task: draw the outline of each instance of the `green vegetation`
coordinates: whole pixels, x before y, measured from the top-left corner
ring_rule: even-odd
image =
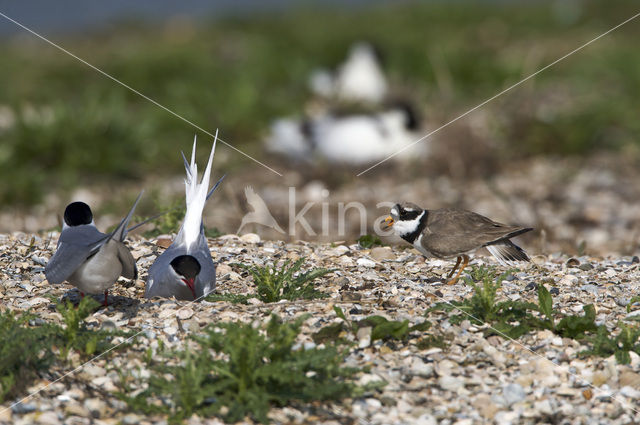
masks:
[[[4,401],[6,397],[13,397],[21,393],[32,381],[40,371],[47,370],[57,358],[51,353],[54,328],[50,325],[30,326],[28,322],[35,317],[26,313],[18,316],[9,311],[0,314],[0,364],[0,401]],[[20,341],[19,345],[16,341]]]
[[[334,270],[322,268],[313,269],[303,273],[299,273],[305,260],[304,256],[291,264],[291,260],[286,260],[279,269],[275,266],[249,266],[242,264],[237,265],[249,272],[253,279],[256,286],[257,298],[266,303],[276,302],[284,299],[289,300],[325,298],[327,295],[317,290],[314,285],[313,281],[318,278],[332,272]]]
[[[57,305],[57,311],[63,316],[65,327],[61,335],[58,335],[61,345],[60,349],[62,358],[66,358],[71,349],[86,357],[103,352],[111,347],[110,341],[112,337],[117,335],[126,336],[126,332],[119,331],[93,330],[88,328],[83,320],[100,307],[100,303],[96,301],[90,296],[85,296],[76,307],[69,300],[66,303]]]
[[[371,341],[392,339],[401,340],[406,340],[411,332],[423,332],[427,330],[431,327],[431,323],[427,321],[411,326],[408,320],[398,321],[389,320],[381,316],[377,315],[370,316],[358,321],[353,321],[348,319],[340,307],[334,306],[333,308],[336,314],[342,321],[324,327],[320,330],[312,335],[314,342],[319,343],[327,341],[336,341],[346,343],[347,341],[340,336],[344,332],[349,332],[356,338],[359,329],[371,327]]]
[[[97,32],[74,37],[54,37],[54,41],[101,69],[211,132],[220,127],[222,139],[254,155],[262,152],[259,140],[275,117],[301,114],[309,97],[306,78],[317,67],[333,68],[342,61],[353,41],[369,40],[377,44],[384,58],[385,69],[396,91],[413,94],[432,127],[445,122],[633,15],[636,5],[630,0],[612,2],[593,0],[572,4],[577,13],[564,13],[563,2],[404,2],[335,9],[326,6],[313,9],[302,7],[223,18],[198,26],[172,22],[160,28],[125,22],[112,33]],[[20,39],[1,42],[0,93],[0,180],[12,182],[0,188],[0,201],[4,204],[37,202],[51,190],[67,190],[81,182],[109,182],[116,177],[131,182],[148,175],[182,173],[177,152],[190,146],[192,127],[61,52],[25,33]],[[499,147],[501,156],[508,157],[545,153],[570,154],[637,146],[640,123],[636,116],[640,86],[640,56],[637,49],[640,27],[630,23],[482,108],[487,128],[486,142]],[[238,167],[246,159],[234,154],[228,167]]]
[[[366,249],[372,248],[373,247],[377,245],[381,246],[383,245],[381,240],[378,236],[367,234],[362,236],[357,240],[357,241],[360,247]]]
[[[25,313],[18,316],[9,311],[0,314],[0,374],[0,401],[21,394],[42,371],[49,370],[54,365],[63,366],[71,349],[85,357],[107,350],[110,346],[110,340],[115,335],[122,334],[99,330],[95,331],[87,329],[84,320],[99,304],[90,297],[85,297],[76,308],[69,302],[56,306],[64,320],[65,328],[44,322],[33,314]]]
[[[133,409],[147,413],[164,413],[169,415],[171,422],[177,423],[195,413],[204,416],[218,416],[229,422],[239,421],[247,415],[262,423],[269,423],[268,413],[271,406],[283,406],[314,401],[339,400],[356,394],[358,389],[350,380],[358,370],[342,367],[344,354],[334,346],[306,349],[294,347],[303,322],[309,316],[303,316],[291,323],[284,323],[277,315],[273,315],[264,329],[240,322],[209,325],[201,335],[193,336],[191,340],[198,345],[195,349],[187,348],[182,351],[166,351],[149,365],[152,373],[145,390],[133,397],[128,395],[132,391],[125,385],[120,395]]]
[[[549,330],[564,338],[574,339],[592,346],[581,354],[607,357],[614,354],[619,363],[626,364],[630,362],[630,350],[640,354],[640,327],[618,323],[619,333],[614,337],[605,324],[597,325],[595,307],[591,304],[583,306],[584,315],[564,315],[553,310],[553,298],[544,285],[538,285],[538,304],[519,301],[496,301],[496,294],[508,272],[496,277],[495,268],[482,266],[472,268],[471,277],[475,280],[482,280],[482,285],[476,284],[473,280],[467,279],[467,283],[475,289],[471,297],[459,302],[438,303],[428,311],[463,312],[449,316],[449,321],[457,325],[466,319],[476,324],[486,323],[490,325],[486,333],[515,339],[534,330]]]
[[[240,304],[247,304],[247,300],[253,296],[249,295],[238,294],[228,293],[221,293],[213,292],[206,296],[205,300],[209,302],[218,302],[220,301],[225,302],[229,302],[235,304],[239,303]]]

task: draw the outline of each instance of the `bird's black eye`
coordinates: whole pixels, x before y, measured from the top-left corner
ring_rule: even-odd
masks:
[[[74,226],[90,224],[93,220],[92,213],[90,207],[86,203],[82,202],[73,202],[68,205],[65,210],[64,217],[65,223],[69,226]]]
[[[190,255],[181,255],[176,257],[172,260],[170,264],[177,273],[182,276],[186,278],[194,278],[200,273],[201,267],[199,263],[196,258]]]

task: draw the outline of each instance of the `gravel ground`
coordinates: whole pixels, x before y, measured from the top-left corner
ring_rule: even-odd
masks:
[[[31,424],[133,424],[166,423],[166,417],[144,417],[128,410],[126,405],[114,396],[119,378],[117,370],[143,368],[142,356],[147,347],[156,348],[160,339],[169,347],[180,347],[187,335],[215,321],[267,321],[272,311],[289,320],[310,312],[299,341],[310,343],[312,333],[337,320],[332,306],[339,305],[355,320],[374,314],[397,320],[409,319],[412,324],[423,322],[426,310],[437,301],[462,300],[473,291],[461,281],[451,287],[441,283],[452,262],[424,258],[413,250],[401,247],[361,249],[356,245],[263,241],[255,234],[241,236],[229,235],[209,240],[212,255],[218,264],[218,291],[244,294],[254,291],[252,282],[230,264],[234,263],[259,264],[289,258],[307,257],[307,265],[338,270],[317,280],[319,289],[329,294],[329,299],[265,304],[253,298],[248,305],[214,302],[187,303],[170,300],[145,300],[143,296],[146,271],[167,241],[134,237],[130,244],[142,275],[135,285],[121,281],[114,286],[109,307],[99,309],[86,320],[94,327],[113,327],[143,331],[132,346],[115,354],[110,360],[98,359],[18,405],[2,404],[1,423]],[[548,331],[533,332],[515,342],[494,336],[484,338],[482,328],[465,321],[455,326],[449,322],[450,313],[431,313],[426,317],[434,324],[427,334],[443,336],[448,344],[445,348],[418,349],[419,337],[405,341],[369,342],[364,333],[345,361],[349,365],[371,368],[358,377],[360,384],[383,380],[389,384],[361,399],[346,399],[339,403],[273,409],[269,416],[277,423],[372,424],[406,423],[425,424],[520,423],[623,424],[640,422],[640,357],[633,353],[630,365],[617,365],[614,358],[578,357],[586,347],[571,339],[563,339]],[[627,316],[626,305],[636,292],[640,278],[638,257],[581,257],[570,259],[562,255],[538,256],[503,283],[500,298],[537,300],[532,283],[544,282],[554,294],[554,308],[565,313],[580,313],[584,304],[595,304],[598,322],[613,325]],[[79,292],[67,285],[49,285],[42,268],[52,253],[58,234],[49,239],[22,233],[0,236],[0,297],[3,309],[22,311],[30,308],[47,321],[63,323],[50,297],[76,299]],[[33,391],[63,375],[70,368],[45,373],[28,391]],[[492,258],[477,256],[471,264],[496,264]],[[218,423],[217,419],[191,418],[188,423]]]

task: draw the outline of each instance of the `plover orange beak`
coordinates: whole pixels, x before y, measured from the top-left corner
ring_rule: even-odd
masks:
[[[386,229],[387,229],[393,226],[394,222],[394,219],[391,217],[393,216],[388,216],[388,217],[384,219],[383,223],[386,225],[385,228]]]

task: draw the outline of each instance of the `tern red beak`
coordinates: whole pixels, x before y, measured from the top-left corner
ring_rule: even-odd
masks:
[[[182,278],[181,280],[186,284],[191,291],[194,297],[195,300],[196,296],[195,295],[194,278]]]

